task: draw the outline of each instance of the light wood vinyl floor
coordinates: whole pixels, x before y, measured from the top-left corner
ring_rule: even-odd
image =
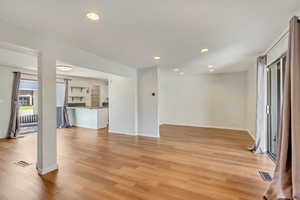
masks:
[[[62,129],[58,130],[58,155],[59,170],[44,176],[39,176],[35,170],[36,154],[36,134],[31,134],[15,140],[0,140],[0,200],[46,200],[50,199],[65,200],[135,200],[139,199],[152,200],[257,200],[261,198],[268,184],[261,180],[257,170],[273,171],[273,162],[264,155],[255,155],[247,150],[253,139],[246,133],[241,131],[162,125],[160,139],[112,134],[107,134],[105,129],[100,131],[78,128]],[[28,161],[34,164],[24,168],[13,164],[20,160]]]

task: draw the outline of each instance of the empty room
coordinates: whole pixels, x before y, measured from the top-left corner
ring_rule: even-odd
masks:
[[[75,1],[68,0],[54,1],[36,1],[0,0],[0,200],[196,200],[300,200],[300,0],[235,1],[231,0],[215,1],[203,0],[131,1],[97,0]]]

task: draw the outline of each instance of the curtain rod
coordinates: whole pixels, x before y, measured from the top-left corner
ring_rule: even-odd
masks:
[[[288,30],[284,32],[278,40],[279,41],[277,41],[263,54],[266,55],[269,53],[270,53],[270,51],[274,49],[287,35],[288,37],[289,31],[290,30]]]
[[[268,49],[267,50],[264,54],[265,55],[266,55],[273,49],[287,36],[288,36],[289,32],[289,27],[280,37],[278,41],[277,41]],[[299,18],[297,19],[300,20],[300,16],[295,16]]]

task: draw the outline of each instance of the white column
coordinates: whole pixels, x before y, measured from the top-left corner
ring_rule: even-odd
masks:
[[[39,117],[38,128],[38,148],[37,152],[38,154],[37,169],[40,174],[45,174],[58,169],[57,160],[57,148],[56,125],[56,58],[47,52],[43,51],[38,55],[38,81],[39,85],[38,98],[38,113]]]

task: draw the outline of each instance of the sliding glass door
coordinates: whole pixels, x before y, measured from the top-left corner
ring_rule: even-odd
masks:
[[[268,66],[267,71],[267,89],[268,93],[267,98],[268,106],[267,104],[268,126],[268,152],[271,157],[275,160],[276,160],[278,152],[279,132],[279,124],[282,100],[283,88],[283,77],[286,60],[286,59],[287,58],[283,57],[274,63]]]
[[[37,81],[33,80],[29,80],[21,79],[20,84],[18,95],[19,109],[19,119],[20,125],[19,130],[19,134],[24,134],[29,133],[36,132],[38,127],[37,125],[38,121],[38,85]]]

